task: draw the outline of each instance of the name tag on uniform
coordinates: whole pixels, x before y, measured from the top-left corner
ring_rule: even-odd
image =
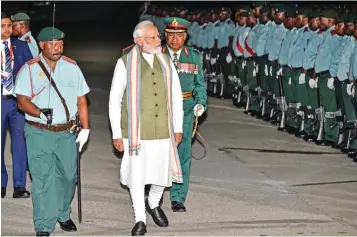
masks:
[[[182,63],[178,63],[177,70],[177,72],[185,73],[190,74],[198,74],[198,65],[194,64]]]

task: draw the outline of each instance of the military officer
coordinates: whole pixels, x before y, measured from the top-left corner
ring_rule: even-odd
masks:
[[[268,46],[268,59],[270,66],[270,90],[273,94],[273,98],[271,100],[271,110],[269,119],[273,119],[273,123],[277,122],[277,112],[278,112],[277,108],[276,99],[279,95],[279,90],[278,77],[277,73],[280,68],[278,60],[280,51],[282,46],[283,41],[286,36],[287,30],[284,23],[286,19],[286,8],[283,6],[279,6],[275,10],[274,24],[271,30],[270,49]]]
[[[356,120],[355,105],[353,101],[354,99],[351,89],[353,85],[354,81],[349,79],[350,72],[350,66],[351,58],[354,52],[355,45],[356,40],[353,36],[354,29],[354,25],[351,21],[353,22],[354,16],[350,15],[346,17],[345,28],[345,34],[344,38],[336,51],[343,50],[337,63],[337,69],[335,64],[334,57],[331,62],[330,71],[331,75],[337,75],[338,81],[342,84],[341,88],[343,104],[342,107],[344,109],[343,113],[346,122]],[[357,146],[357,140],[355,139],[350,143],[344,144],[341,148],[341,152],[346,153],[354,153]],[[346,142],[348,138],[348,134],[345,134]],[[343,44],[345,45],[343,48]]]
[[[248,34],[244,41],[245,42],[244,46],[244,72],[246,80],[248,87],[248,92],[247,100],[244,112],[246,114],[250,112],[252,116],[254,115],[258,115],[260,110],[260,96],[259,94],[260,84],[257,80],[257,67],[255,59],[256,57],[256,47],[258,35],[260,24],[257,24],[257,19],[251,10],[248,12],[249,16],[247,22],[247,30]]]
[[[220,98],[227,98],[231,97],[231,83],[228,78],[230,74],[230,63],[232,63],[232,54],[233,56],[232,47],[232,43],[234,35],[235,27],[234,22],[230,19],[231,11],[229,8],[222,7],[220,14],[220,23],[219,28],[218,35],[216,35],[217,43],[217,47],[219,51],[219,55],[217,63],[217,71],[216,71],[219,81],[219,87],[216,95]]]
[[[39,51],[38,46],[36,41],[32,35],[30,29],[30,19],[28,15],[24,13],[18,13],[16,14],[11,16],[11,18],[13,22],[13,36],[17,37],[21,40],[27,42],[33,57],[37,57],[39,53]]]
[[[342,55],[352,38],[351,36],[353,32],[353,19],[349,19],[344,17],[339,17],[336,21],[336,27],[335,31],[338,38],[338,43],[337,47],[332,54],[331,64],[330,62],[329,70],[331,78],[334,78],[334,84],[337,106],[337,110],[340,114],[336,116],[336,121],[334,126],[337,127],[335,130],[338,136],[336,136],[336,143],[332,144],[333,147],[339,149],[346,145],[348,134],[348,132],[345,132],[345,136],[342,132],[343,122],[343,117],[346,116],[346,110],[344,104],[343,96],[347,98],[348,95],[346,91],[346,82],[348,82],[347,78],[343,78],[339,79],[337,76],[338,70],[338,66]],[[343,86],[345,88],[343,91]]]
[[[349,70],[349,78],[355,85],[357,78],[357,19],[355,19],[354,34],[353,32],[355,47],[354,45],[354,50],[351,58]],[[351,91],[352,94],[354,92],[354,101],[356,104],[357,100],[357,91],[355,88],[354,91],[352,90]],[[357,148],[356,138],[352,144],[352,148],[356,149],[355,150],[356,152]],[[354,162],[357,162],[357,155],[355,151],[354,154],[355,155],[353,159]],[[357,109],[355,109],[355,112],[357,112]]]
[[[182,89],[184,111],[183,134],[183,138],[181,143],[178,147],[178,151],[180,160],[183,177],[183,184],[173,183],[170,193],[171,204],[173,212],[182,212],[186,211],[185,203],[188,191],[190,176],[191,153],[191,148],[193,125],[196,116],[201,116],[207,108],[207,103],[206,86],[203,75],[202,62],[202,58],[200,53],[192,48],[184,45],[187,35],[187,30],[190,24],[189,22],[181,18],[167,18],[163,21],[166,25],[165,31],[167,41],[167,45],[163,47],[163,52],[168,53],[177,69]]]
[[[338,126],[333,127],[335,120],[336,115],[337,107],[334,84],[334,78],[331,77],[329,70],[330,65],[332,57],[332,54],[337,47],[339,38],[335,30],[335,26],[337,15],[336,11],[332,9],[327,9],[322,11],[322,15],[320,18],[320,30],[323,31],[322,36],[322,42],[317,50],[317,54],[314,68],[316,73],[317,81],[318,79],[317,85],[319,89],[319,98],[321,105],[324,109],[324,115],[325,119],[324,126],[324,136],[318,139],[316,142],[319,145],[331,145],[337,142]]]
[[[26,115],[25,133],[29,166],[32,177],[33,220],[37,236],[49,236],[54,229],[57,222],[64,231],[76,231],[77,229],[70,216],[72,199],[74,195],[76,181],[77,163],[77,147],[75,143],[79,142],[79,151],[81,151],[89,136],[89,126],[86,94],[90,91],[79,67],[73,59],[63,56],[63,44],[64,34],[61,30],[51,27],[45,27],[39,33],[37,38],[42,52],[39,56],[27,62],[18,73],[16,83],[13,94],[17,97],[19,107]],[[76,140],[76,135],[70,132],[74,125],[77,111],[82,128]],[[51,113],[44,109],[54,109]],[[51,83],[49,77],[52,77]]]

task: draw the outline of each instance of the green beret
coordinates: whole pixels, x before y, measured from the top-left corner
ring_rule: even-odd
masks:
[[[338,15],[336,11],[332,9],[325,9],[327,10],[322,10],[321,14],[322,12],[321,17],[323,17],[337,19]]]
[[[278,6],[277,8],[276,6],[275,12],[277,13],[281,12],[285,12],[288,10],[283,6]]]
[[[353,22],[352,23],[356,20],[356,19],[354,15],[352,14],[348,14],[347,16],[346,14],[345,21],[344,19],[345,23]]]
[[[248,12],[249,17],[253,17],[252,16],[254,17],[254,14],[252,9],[251,8]]]
[[[321,15],[322,14],[318,11],[311,11],[308,15],[308,16],[310,19],[315,18],[319,18]]]
[[[11,19],[13,22],[20,21],[30,20],[30,18],[27,14],[23,13],[18,13],[16,14],[11,16]]]
[[[188,21],[182,18],[176,17],[168,17],[163,20],[163,23],[166,25],[165,32],[170,33],[179,33],[186,32],[191,23]]]
[[[270,12],[268,7],[262,7],[260,10],[261,15],[262,14],[265,13],[269,13]]]
[[[241,12],[239,15],[239,16],[244,17],[249,17],[249,13],[247,12]]]
[[[65,36],[64,32],[56,28],[52,27],[44,27],[39,33],[37,37],[38,41],[45,41],[60,40],[64,38]]]
[[[338,16],[336,19],[335,24],[343,23],[345,19],[345,17],[343,16]]]
[[[250,11],[249,10],[251,9],[249,5],[240,5],[240,6],[236,8],[236,12],[240,10]]]
[[[292,7],[290,8],[288,8],[286,12],[287,17],[296,17],[296,9]]]
[[[259,2],[253,2],[251,3],[252,7],[252,8],[261,7],[265,6],[265,2],[261,1],[257,1]]]
[[[221,10],[221,12],[225,12],[225,11],[229,14],[231,14],[231,9],[226,7],[222,7]]]

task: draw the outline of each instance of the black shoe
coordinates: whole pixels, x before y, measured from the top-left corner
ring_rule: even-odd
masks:
[[[322,141],[318,141],[314,142],[317,144],[315,145],[324,146],[331,146],[332,144],[332,142],[325,140],[320,140]]]
[[[141,235],[143,235],[147,232],[145,223],[141,221],[140,221],[136,223],[131,232],[132,236]]]
[[[354,157],[353,160],[353,162],[357,162],[357,157]]]
[[[147,198],[145,203],[146,205],[146,209],[151,216],[152,216],[153,220],[158,226],[163,227],[167,227],[168,225],[168,220],[163,210],[162,210],[160,206],[156,207],[153,209],[150,208],[148,201],[148,199]]]
[[[6,188],[1,188],[1,198],[4,198],[6,195]]]
[[[14,189],[13,198],[30,198],[30,192],[27,191],[26,188],[21,188],[15,187]]]
[[[45,232],[39,231],[41,232],[37,232],[36,235],[37,236],[50,236],[50,233],[49,232]]]
[[[305,141],[312,142],[316,140],[316,136],[312,135],[307,135],[303,137],[304,142]]]
[[[298,138],[307,136],[307,133],[304,131],[300,132],[296,132],[295,134],[296,138],[297,136]]]
[[[58,221],[59,224],[62,230],[69,232],[72,232],[77,231],[77,228],[73,221],[70,219],[64,222],[62,222]]]
[[[347,146],[345,146],[341,148],[341,152],[346,154],[350,152],[351,150],[351,148],[347,148]]]
[[[348,157],[352,158],[356,157],[357,153],[356,149],[351,149],[348,153]]]
[[[172,201],[171,204],[172,204],[171,208],[173,211],[174,212],[186,212],[186,209],[183,203],[182,202]]]

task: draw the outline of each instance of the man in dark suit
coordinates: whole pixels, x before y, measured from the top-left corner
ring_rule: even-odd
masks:
[[[10,128],[11,138],[11,147],[13,166],[13,183],[14,189],[13,198],[29,198],[30,194],[26,189],[26,176],[27,158],[24,134],[24,125],[25,121],[24,114],[18,110],[16,100],[12,93],[16,75],[19,69],[28,61],[32,59],[32,55],[27,43],[14,38],[10,38],[12,34],[12,20],[5,14],[1,12],[1,95],[1,175],[1,196],[3,199],[6,195],[6,188],[8,181],[8,176],[5,164],[5,159],[4,155],[7,129]]]

